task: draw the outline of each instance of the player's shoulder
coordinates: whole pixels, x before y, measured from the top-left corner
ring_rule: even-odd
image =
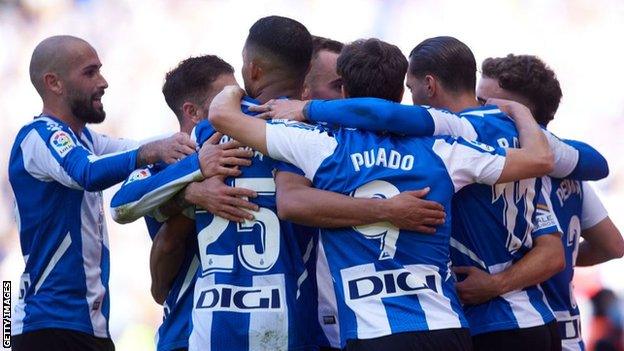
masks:
[[[59,120],[46,116],[40,116],[23,126],[18,135],[16,142],[19,142],[32,132],[34,131],[47,146],[55,151],[62,157],[70,151],[76,144],[75,137],[68,125]],[[38,139],[29,138],[29,140],[33,141]]]
[[[260,101],[257,100],[246,95],[242,98],[241,103],[241,111],[246,114],[249,115],[253,116],[257,115],[257,112],[253,112],[248,109],[250,108],[248,107],[261,105]]]
[[[216,131],[209,121],[206,119],[201,121],[195,126],[191,132],[191,139],[201,146],[204,142],[212,136]]]

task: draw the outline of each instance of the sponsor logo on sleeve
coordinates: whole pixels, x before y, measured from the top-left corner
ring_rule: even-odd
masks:
[[[58,130],[52,134],[50,140],[50,144],[60,157],[64,157],[66,155],[76,146],[70,135],[66,131]]]
[[[555,216],[548,208],[548,207],[538,203],[536,214],[536,230],[539,230],[550,227],[557,227],[557,221]]]
[[[477,149],[479,149],[488,152],[492,152],[495,150],[492,146],[472,140],[468,140],[464,139],[466,142],[472,145]]]

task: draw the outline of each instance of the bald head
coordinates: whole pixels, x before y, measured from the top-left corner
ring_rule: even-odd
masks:
[[[54,73],[61,77],[66,76],[72,66],[76,64],[77,59],[86,51],[96,52],[89,43],[82,39],[76,37],[65,35],[60,36],[53,36],[46,39],[39,43],[34,50],[31,59],[29,71],[31,81],[38,93],[43,97],[45,89],[44,85],[44,75],[48,73]]]

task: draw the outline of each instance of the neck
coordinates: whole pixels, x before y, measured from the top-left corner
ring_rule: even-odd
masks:
[[[302,82],[294,82],[290,80],[277,77],[272,78],[267,78],[266,82],[260,85],[254,98],[263,104],[272,99],[275,99],[281,97],[286,97],[294,99],[301,99],[302,87]]]
[[[76,118],[71,111],[71,109],[66,104],[49,102],[45,102],[43,107],[42,114],[49,115],[54,117],[68,124],[70,128],[76,135],[80,135],[82,133],[82,129],[85,127],[86,123]]]
[[[191,121],[186,120],[181,122],[180,123],[180,132],[182,132],[190,135],[192,130],[195,126],[195,125],[196,124]]]
[[[463,110],[480,106],[477,100],[474,92],[468,92],[464,93],[459,93],[446,95],[441,101],[440,106],[449,110],[454,113],[457,113]]]

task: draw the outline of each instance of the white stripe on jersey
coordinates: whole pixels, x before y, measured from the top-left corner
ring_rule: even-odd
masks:
[[[484,261],[479,258],[477,254],[472,251],[467,247],[457,240],[451,236],[450,241],[450,246],[456,249],[463,254],[467,256],[475,262],[485,269],[487,269],[487,266]]]
[[[392,332],[384,304],[380,298],[366,298],[353,301],[347,298],[345,302],[353,312],[356,317],[357,329],[357,335],[358,339],[367,339],[390,334]],[[341,270],[341,279],[343,283],[343,290],[346,297],[349,294],[348,281],[357,278],[375,275],[377,272],[373,263],[346,268]]]
[[[308,276],[307,263],[310,257],[312,250],[314,246],[314,239],[312,238],[309,242],[307,246],[306,250],[303,256],[303,263],[306,268],[298,278],[297,281],[297,286],[296,299],[298,299],[300,295],[300,288],[302,284]]]
[[[36,283],[34,293],[36,294],[46,279],[58,262],[68,249],[72,242],[71,237],[68,231],[65,237],[60,244],[41,274],[39,279]]]
[[[108,238],[104,215],[103,205],[101,192],[89,192],[85,191],[83,197],[81,208],[81,229],[83,266],[85,273],[87,293],[86,298],[94,334],[97,337],[108,337],[107,326],[106,319],[102,312],[106,291],[101,278],[102,274],[101,264],[102,260],[102,249],[107,244]],[[99,211],[92,211],[99,208]]]
[[[554,313],[558,323],[564,325],[563,329],[566,334],[561,335],[562,343],[562,351],[582,351],[581,345],[582,341],[580,330],[581,332],[580,325],[581,327],[580,315],[572,316],[570,315],[569,311],[555,311]],[[560,333],[562,329],[560,327]]]
[[[337,300],[329,267],[323,244],[322,236],[319,232],[319,236],[317,252],[316,273],[318,297],[318,320],[322,330],[327,338],[332,348],[340,348],[340,327],[338,316]],[[323,317],[333,317],[335,324],[326,324]]]
[[[198,255],[194,255],[192,260],[187,271],[182,285],[180,289],[176,298],[176,303],[175,301],[176,305],[189,287],[191,282],[191,281],[197,273],[197,271],[199,267],[199,260],[197,256]]]
[[[268,312],[253,312],[249,313],[249,350],[287,350],[289,338],[288,306],[284,294],[281,294],[282,302],[281,300],[283,310],[276,312],[272,311]],[[270,286],[279,286],[285,294],[286,291],[285,278],[283,274],[274,274],[270,275],[261,275],[253,276],[253,287]],[[271,338],[267,338],[266,335],[271,335]]]
[[[406,265],[405,268],[417,277],[424,277],[433,273],[431,272],[436,272],[435,276],[436,292],[429,289],[424,290],[418,294],[418,301],[425,316],[429,330],[435,330],[451,328],[462,328],[458,314],[453,311],[449,298],[443,295],[440,275],[437,273],[438,269],[436,266],[428,265]]]
[[[189,351],[211,351],[212,322],[213,314],[212,312],[198,309],[194,307],[197,306],[197,300],[200,294],[199,294],[204,287],[215,286],[215,279],[214,275],[209,275],[205,277],[199,277],[196,281],[194,292],[192,315],[192,330],[189,339]]]
[[[532,304],[526,291],[522,290],[515,290],[499,296],[508,302],[519,328],[526,328],[544,325],[545,322],[540,313]],[[496,274],[506,269],[512,265],[512,261],[502,263],[490,266],[489,270],[491,274]]]

